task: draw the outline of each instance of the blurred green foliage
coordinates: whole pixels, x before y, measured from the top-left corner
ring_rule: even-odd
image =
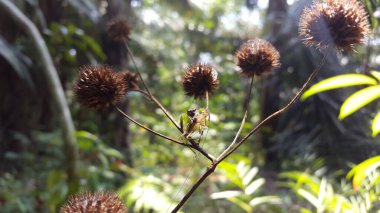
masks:
[[[131,0],[122,2],[131,4],[131,11],[122,13],[131,21],[133,30],[129,44],[138,67],[152,92],[173,114],[179,123],[182,114],[192,107],[206,107],[204,102],[187,98],[181,89],[181,77],[186,66],[199,61],[212,64],[217,69],[221,87],[210,100],[210,123],[200,145],[214,155],[220,154],[234,137],[235,132],[239,129],[249,82],[238,75],[234,60],[234,52],[244,40],[255,37],[279,38],[276,44],[282,52],[283,68],[272,75],[258,78],[255,82],[250,113],[241,135],[253,128],[263,116],[265,98],[273,94],[278,99],[272,105],[287,102],[314,63],[316,52],[306,50],[296,36],[297,18],[295,14],[303,9],[306,1],[296,1],[290,5],[284,28],[274,36],[264,27],[271,24],[271,16],[267,15],[269,5],[261,3],[276,1],[259,1],[248,9],[246,0],[180,1]],[[339,134],[356,141],[377,140],[364,133],[366,126],[348,118],[341,124],[337,119],[336,108],[342,101],[342,93],[331,93],[315,95],[302,105],[297,105],[275,125],[264,126],[261,133],[251,137],[245,145],[220,165],[215,174],[198,189],[183,209],[184,212],[310,212],[339,212],[345,208],[373,210],[378,207],[378,180],[377,161],[354,168],[351,173],[356,181],[357,191],[345,180],[341,181],[342,176],[348,172],[347,164],[358,161],[356,149],[366,147],[365,158],[378,154],[376,146],[358,142],[351,146],[350,141],[340,140]],[[181,147],[154,136],[137,126],[128,125],[129,136],[122,140],[130,143],[132,152],[126,152],[126,148],[115,142],[118,128],[127,124],[117,122],[118,114],[112,111],[94,112],[81,108],[72,95],[72,85],[81,65],[110,62],[112,57],[106,50],[115,51],[123,45],[107,46],[105,33],[107,17],[106,3],[113,1],[95,0],[65,1],[54,6],[56,14],[51,14],[43,8],[56,1],[17,0],[16,4],[26,12],[41,30],[57,67],[68,98],[77,130],[76,134],[80,153],[80,190],[112,190],[118,192],[125,201],[131,212],[168,212],[184,195],[208,165],[207,159],[187,148]],[[44,83],[38,79],[38,64],[28,39],[16,31],[13,37],[0,37],[0,54],[13,70],[9,71],[19,77],[11,85],[34,85],[39,96],[18,94],[25,99],[30,98],[30,104],[20,105],[12,103],[16,96],[5,98],[4,104],[10,107],[18,106],[19,112],[30,110],[35,117],[34,123],[25,122],[29,117],[16,116],[22,128],[0,129],[7,133],[1,147],[0,200],[0,212],[57,212],[68,195],[61,134],[54,119],[55,109],[46,110],[46,106],[50,106],[49,96],[44,93]],[[136,93],[129,93],[126,98],[130,115],[137,120],[155,130],[181,140],[181,135],[155,106]],[[340,55],[335,58],[338,70],[361,70],[367,50],[363,48],[354,56]],[[374,16],[379,7],[379,0],[368,0],[364,2],[370,13],[375,39],[378,35],[378,17]],[[358,117],[367,124],[377,108],[369,108]],[[117,70],[128,69],[135,71],[133,63],[126,64],[110,64]],[[380,52],[379,46],[375,43],[364,48],[372,48],[369,56],[374,56]],[[277,150],[277,159],[269,161],[268,153]],[[4,35],[16,29],[10,27],[4,29],[0,28]],[[335,157],[344,151],[349,155],[345,159]],[[328,158],[318,157],[326,152],[334,153]],[[371,60],[367,66],[378,66],[376,60]],[[126,154],[133,159],[133,166],[127,162]],[[322,143],[331,138],[335,146]],[[264,145],[274,141],[274,146],[269,149]],[[347,67],[339,67],[346,60]],[[126,57],[125,52],[116,57]],[[329,167],[336,164],[342,168]],[[362,173],[370,167],[371,172]],[[279,179],[280,172],[285,179]],[[269,87],[274,84],[280,88]]]

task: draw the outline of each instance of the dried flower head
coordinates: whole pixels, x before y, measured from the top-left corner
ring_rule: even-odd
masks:
[[[217,73],[212,66],[205,64],[194,64],[187,68],[184,75],[182,83],[185,91],[186,95],[193,96],[198,99],[206,98],[206,91],[211,96],[215,90],[219,86],[219,82],[217,79]]]
[[[249,40],[241,45],[241,46],[235,55],[237,59],[237,64],[241,69],[242,74],[248,77],[252,77],[255,75],[261,75],[262,73],[266,73],[270,72],[275,68],[280,66],[279,59],[280,56],[278,51],[272,45],[272,44],[264,40],[256,38],[257,39]]]
[[[131,29],[127,20],[122,18],[118,18],[111,20],[107,25],[107,31],[109,35],[113,40],[118,41],[126,41],[130,39],[130,35]]]
[[[79,78],[76,83],[74,88],[74,92],[77,99],[80,103],[87,107],[96,109],[100,110],[105,109],[121,100],[125,94],[127,88],[122,77],[117,73],[112,70],[109,66],[103,65],[89,65],[81,68]]]
[[[103,213],[107,212],[118,213],[128,213],[127,209],[122,201],[115,193],[111,192],[97,192],[93,193],[87,192],[85,193],[78,194],[69,198],[67,202],[64,204],[60,210],[60,213]]]
[[[305,46],[314,46],[319,49],[334,48],[339,51],[352,51],[355,44],[359,44],[363,42],[365,37],[370,31],[368,16],[362,3],[356,0],[315,0],[313,4],[310,8],[306,8],[301,16],[299,26],[299,34],[303,38]]]
[[[138,75],[138,74],[131,72],[127,70],[120,73],[120,74],[124,80],[124,82],[126,85],[128,89],[138,89],[139,87],[138,85],[140,81]]]

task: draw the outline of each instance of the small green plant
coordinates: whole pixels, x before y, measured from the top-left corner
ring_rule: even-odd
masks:
[[[337,182],[335,178],[328,178],[324,176],[313,175],[307,172],[301,172],[297,171],[281,173],[281,177],[285,178],[289,181],[281,184],[290,188],[301,198],[307,202],[301,209],[301,213],[309,213],[313,212],[322,213],[328,213],[332,212],[337,213],[349,213],[347,212],[364,213],[373,212],[373,210],[377,210],[380,200],[380,190],[379,177],[380,173],[377,169],[380,165],[380,158],[379,156],[371,158],[356,166],[347,174],[347,179],[353,178],[353,185],[349,184],[346,179]]]
[[[301,100],[305,100],[311,96],[325,91],[341,88],[355,86],[366,86],[365,88],[361,89],[350,96],[345,100],[341,106],[339,115],[339,119],[341,120],[352,114],[361,108],[379,98],[380,98],[380,87],[379,83],[380,79],[380,72],[376,71],[371,71],[370,75],[358,74],[345,74],[332,77],[324,80],[314,85],[310,88],[302,95]],[[380,131],[380,111],[374,118],[372,124],[372,134],[374,138]]]
[[[238,206],[246,212],[251,213],[256,209],[263,205],[281,204],[281,199],[276,196],[262,196],[263,193],[262,188],[265,183],[265,179],[258,177],[259,167],[251,167],[247,165],[245,161],[241,161],[237,164],[235,164],[224,162],[222,162],[219,166],[225,176],[234,186],[239,188],[239,190],[231,190],[218,192],[211,194],[211,199],[225,199],[233,203]]]

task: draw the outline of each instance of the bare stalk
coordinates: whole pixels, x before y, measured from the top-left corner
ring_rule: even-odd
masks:
[[[207,90],[206,92],[206,107],[207,111],[209,107],[209,94]]]
[[[140,72],[134,59],[133,54],[129,47],[129,46],[125,40],[124,43],[127,50],[129,56],[132,62],[141,81],[146,92],[145,92],[141,90],[135,90],[140,92],[143,94],[155,103],[164,113],[168,118],[175,126],[179,131],[180,129],[180,127],[173,117],[165,107],[155,98],[149,90]]]
[[[250,85],[248,97],[249,99],[245,107],[245,112],[243,118],[241,122],[241,124],[233,140],[229,146],[224,150],[220,156],[223,156],[234,147],[243,128],[247,117],[249,112],[249,108],[252,91],[253,87],[254,77],[252,77],[250,81]]]
[[[209,176],[213,173],[218,163],[216,162],[214,163],[213,163],[208,167],[207,168],[206,172],[202,175],[192,187],[189,192],[185,195],[177,205],[171,212],[174,213],[178,212],[180,209],[190,197],[195,191],[204,181]]]
[[[216,158],[214,156],[210,154],[206,151],[200,146],[199,145],[199,144],[192,140],[190,140],[191,146],[193,148],[198,151],[212,162],[214,162]]]
[[[134,59],[132,51],[131,51],[127,42],[128,41],[124,41],[124,43],[128,53],[128,55],[130,58],[132,62],[133,63],[138,75],[139,75],[139,77],[145,89],[149,95],[151,98],[152,96],[152,95],[149,90],[144,80],[143,79],[141,74]]]
[[[193,147],[189,144],[187,144],[179,141],[170,137],[164,135],[149,128],[138,122],[128,115],[122,111],[119,107],[115,106],[115,107],[122,115],[135,124],[148,131],[158,136],[173,142],[184,146],[191,147]]]
[[[181,129],[179,125],[172,116],[166,108],[153,96],[151,96],[150,99],[163,111],[166,116],[175,126],[178,130],[182,133]]]
[[[185,195],[177,205],[172,211],[172,213],[178,212],[178,211],[186,202],[200,185],[206,180],[208,176],[212,174],[219,163],[221,162],[231,154],[238,148],[255,132],[262,126],[272,119],[284,112],[297,101],[302,94],[310,83],[315,77],[319,72],[322,66],[325,62],[330,50],[328,50],[324,55],[321,61],[318,65],[313,71],[309,77],[303,85],[297,94],[293,97],[289,103],[279,110],[272,114],[266,118],[250,131],[240,142],[224,155],[220,155],[215,161],[213,161],[206,171],[197,181],[192,187],[189,192]]]
[[[235,151],[238,148],[255,132],[262,126],[268,122],[269,121],[283,113],[291,107],[300,97],[306,89],[307,87],[310,83],[317,75],[319,73],[329,54],[330,50],[328,49],[325,53],[321,61],[313,71],[309,77],[298,92],[297,93],[291,100],[289,103],[282,108],[275,112],[270,115],[262,121],[247,134],[238,144],[234,147],[224,156],[222,156],[218,157],[218,161],[222,161]]]

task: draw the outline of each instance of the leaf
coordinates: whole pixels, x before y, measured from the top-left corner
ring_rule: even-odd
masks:
[[[298,191],[297,189],[297,193],[301,196],[307,200],[316,208],[321,208],[323,206],[322,203],[320,203],[316,197],[307,191],[303,189],[299,189]]]
[[[281,199],[279,197],[275,196],[260,196],[262,197],[257,197],[253,199],[249,202],[250,206],[255,207],[253,206],[257,206],[264,203],[279,204],[281,203]]]
[[[249,170],[245,176],[244,176],[242,181],[244,185],[248,185],[254,178],[257,174],[259,170],[257,167],[253,167],[253,168]]]
[[[328,78],[317,83],[311,87],[301,96],[301,100],[304,100],[313,95],[319,93],[329,90],[346,87],[352,86],[363,85],[375,85],[378,83],[375,79],[365,75],[361,74],[343,74],[345,75],[340,75],[329,78]]]
[[[239,187],[243,189],[244,189],[244,186],[241,179],[240,178],[237,169],[237,167],[233,164],[225,162],[221,162],[218,166],[218,168],[222,169],[225,173],[227,178],[233,183]]]
[[[377,86],[371,86],[356,92],[346,99],[342,105],[340,110],[339,119],[341,120],[350,115],[359,109],[376,99],[380,97],[380,85],[375,85]]]
[[[236,197],[229,197],[231,198],[226,198],[230,201],[241,208],[245,210],[245,212],[252,212],[253,210],[251,206],[250,206],[244,201]]]
[[[349,178],[353,177],[353,182],[352,180],[353,187],[355,191],[359,189],[365,179],[367,175],[379,167],[380,167],[380,156],[376,156],[371,158],[370,158],[359,164],[352,169],[350,171],[347,175],[347,178]]]
[[[380,131],[380,111],[375,117],[373,120],[372,125],[372,136],[375,137]]]
[[[210,195],[211,199],[222,199],[232,197],[236,197],[241,195],[243,193],[240,191],[225,191],[221,192],[213,193]]]
[[[24,80],[33,90],[34,88],[34,84],[27,68],[26,65],[29,59],[25,56],[24,56],[13,46],[7,42],[4,38],[0,36],[0,56],[2,56],[12,67],[20,78]]]
[[[313,212],[305,208],[302,208],[301,211],[301,213],[311,213]]]
[[[265,183],[265,180],[262,178],[260,178],[254,181],[249,185],[248,185],[246,189],[245,187],[245,192],[247,195],[251,195],[252,194]]]
[[[379,81],[380,81],[380,72],[376,71],[371,71],[370,74],[374,77]]]

